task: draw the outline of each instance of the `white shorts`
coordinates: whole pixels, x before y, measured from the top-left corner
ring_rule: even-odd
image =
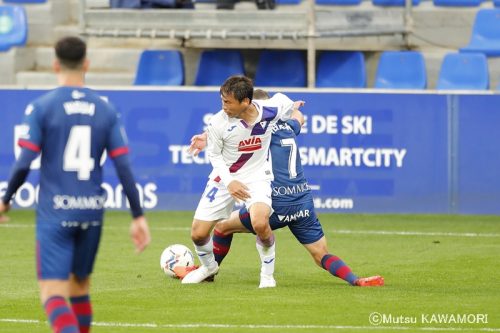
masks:
[[[233,210],[236,201],[229,193],[226,187],[219,182],[208,180],[205,190],[200,200],[194,216],[195,219],[205,221],[216,221],[228,218]],[[258,202],[263,203],[269,206],[272,214],[271,185],[270,181],[258,181],[245,184],[249,189],[250,198],[245,201],[245,205],[249,210],[251,205]]]

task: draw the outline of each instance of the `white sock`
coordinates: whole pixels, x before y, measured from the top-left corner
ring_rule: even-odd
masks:
[[[210,237],[208,242],[205,244],[200,246],[195,244],[194,243],[195,250],[202,265],[203,265],[209,268],[213,268],[218,265],[217,264],[215,260],[214,254],[213,251],[213,244],[212,237]]]
[[[268,275],[273,275],[274,271],[275,263],[275,243],[270,247],[265,247],[260,244],[257,241],[256,246],[261,259],[261,274]]]

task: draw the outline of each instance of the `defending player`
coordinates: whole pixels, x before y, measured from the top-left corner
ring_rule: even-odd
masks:
[[[329,253],[326,240],[320,223],[315,213],[312,195],[304,174],[296,142],[296,137],[299,133],[304,121],[302,114],[286,121],[278,121],[272,128],[272,138],[270,147],[274,177],[272,184],[272,205],[274,212],[270,218],[270,225],[272,230],[288,226],[296,238],[309,252],[317,264],[332,274],[355,286],[382,286],[384,282],[383,278],[379,276],[364,278],[358,278],[344,262],[338,257]],[[215,227],[213,239],[215,258],[219,266],[230,249],[233,233],[255,233],[252,227],[251,218],[244,206],[238,211],[233,212],[230,218],[219,223]],[[193,137],[190,150],[196,154],[204,148],[205,144],[204,139],[206,135],[198,135]],[[254,94],[254,98],[266,99],[270,98],[265,91],[257,89]]]
[[[86,57],[86,45],[80,38],[66,37],[58,41],[55,47],[56,57],[54,67],[60,86],[32,102],[26,109],[24,124],[26,130],[18,143],[23,149],[15,165],[5,194],[0,203],[0,216],[9,210],[11,198],[26,179],[32,161],[41,153],[40,189],[36,223],[36,261],[41,300],[54,332],[74,333],[89,332],[92,319],[92,310],[89,294],[90,278],[102,230],[105,195],[102,188],[102,169],[99,162],[105,150],[113,161],[131,208],[133,219],[130,229],[130,234],[138,252],[143,251],[150,241],[149,229],[141,208],[138,194],[128,160],[128,149],[124,132],[115,109],[94,91],[83,87],[84,79],[89,63]],[[67,303],[68,296],[71,306]]]
[[[183,277],[182,283],[199,283],[217,273],[219,269],[214,257],[211,231],[216,223],[229,217],[236,200],[244,202],[251,217],[251,224],[258,238],[257,249],[261,258],[261,267],[260,288],[273,287],[277,284],[273,278],[275,254],[274,236],[269,225],[269,217],[271,213],[271,188],[270,183],[273,178],[271,166],[267,159],[271,135],[271,128],[281,119],[288,119],[294,108],[294,102],[281,93],[266,101],[253,101],[253,85],[251,80],[243,76],[233,76],[226,80],[220,90],[223,109],[212,117],[208,129],[208,138],[207,155],[213,167],[208,183],[197,208],[192,225],[191,236],[202,266]]]

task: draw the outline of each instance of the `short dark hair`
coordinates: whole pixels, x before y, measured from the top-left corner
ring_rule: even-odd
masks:
[[[253,98],[253,84],[252,80],[247,77],[243,76],[231,76],[224,82],[220,89],[220,94],[224,96],[225,95],[233,95],[233,97],[241,103],[245,98],[249,98],[251,102]]]
[[[254,99],[265,100],[270,98],[270,96],[265,90],[261,89],[255,89],[253,95],[253,97]]]
[[[63,67],[74,70],[75,69],[79,69],[82,65],[86,56],[86,43],[82,39],[78,37],[71,37],[64,37],[59,40],[58,41],[55,46],[55,53],[57,58]]]

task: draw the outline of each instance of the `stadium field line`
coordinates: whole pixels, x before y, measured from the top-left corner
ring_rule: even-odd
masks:
[[[346,234],[353,234],[376,235],[391,235],[414,236],[440,236],[463,237],[500,237],[500,234],[494,233],[471,233],[439,232],[431,232],[409,231],[395,231],[373,230],[334,230],[333,232],[337,233]]]
[[[400,231],[378,230],[356,230],[341,229],[337,230],[325,230],[332,233],[345,234],[376,235],[403,236],[436,236],[459,237],[484,237],[495,238],[500,237],[500,233],[480,233],[466,232],[462,233],[452,232],[432,232],[410,231]],[[152,226],[149,230],[174,231],[184,231],[188,232],[192,229],[189,227],[156,227]],[[0,224],[0,227],[9,228],[34,228],[34,224]],[[125,229],[128,227],[112,227],[106,226],[103,228],[112,230],[119,229]]]
[[[273,325],[243,324],[236,325],[228,324],[214,324],[204,323],[182,324],[167,324],[145,323],[131,323],[109,322],[93,322],[92,325],[96,327],[117,327],[140,328],[163,329],[201,328],[236,329],[274,329],[278,330],[289,329],[324,329],[347,330],[371,330],[394,331],[406,330],[429,331],[456,332],[464,331],[493,332],[500,332],[500,328],[490,328],[484,327],[480,328],[470,327],[423,327],[401,326],[360,326],[338,325]],[[20,324],[47,324],[46,321],[27,319],[18,319],[0,318],[0,322]]]

